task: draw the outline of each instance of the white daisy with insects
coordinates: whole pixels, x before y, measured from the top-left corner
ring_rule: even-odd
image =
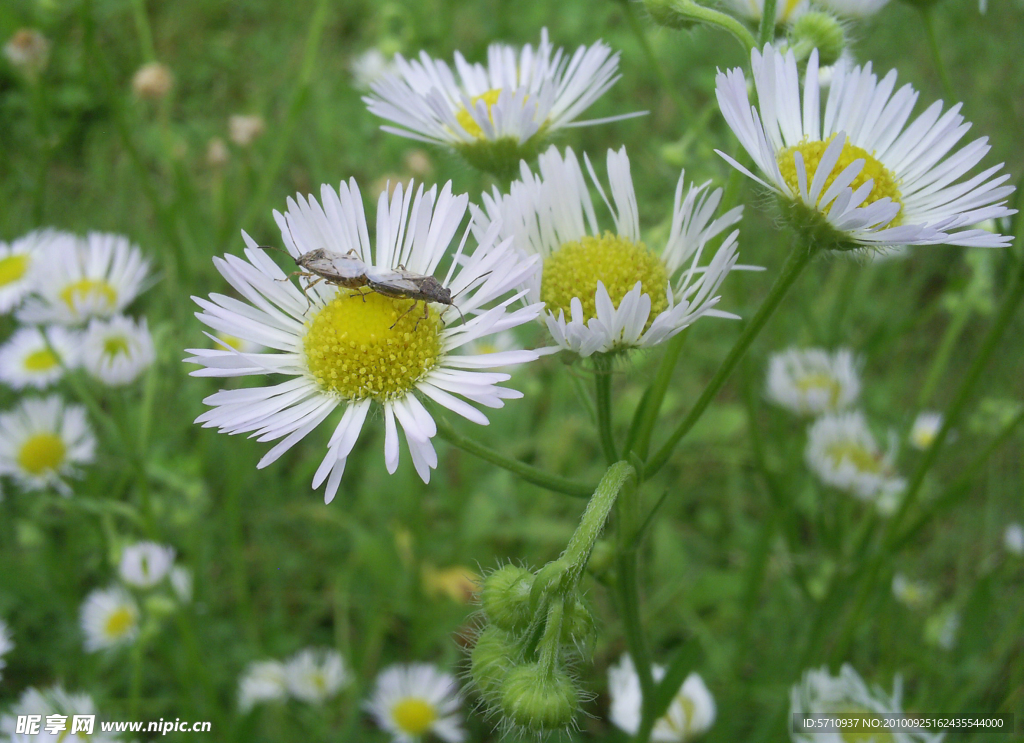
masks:
[[[437,429],[425,399],[483,426],[489,422],[477,406],[496,408],[522,393],[500,386],[510,375],[489,370],[536,360],[538,351],[522,350],[485,354],[462,354],[469,343],[534,320],[542,310],[538,303],[512,309],[536,268],[536,259],[519,254],[510,240],[499,241],[497,226],[480,236],[475,251],[465,250],[469,231],[452,247],[467,209],[468,196],[452,194],[449,182],[440,190],[397,186],[391,199],[383,192],[378,201],[375,250],[371,243],[358,187],[353,179],[336,190],[326,185],[321,190],[322,205],[313,196],[289,199],[286,214],[274,213],[287,251],[294,258],[321,248],[359,261],[376,277],[399,271],[433,278],[450,292],[452,306],[381,294],[366,287],[349,289],[300,275],[299,282],[314,284],[303,290],[246,234],[245,258],[229,255],[214,261],[219,271],[245,301],[218,294],[194,299],[203,310],[196,316],[212,330],[267,347],[268,353],[246,353],[225,345],[224,349],[191,349],[188,361],[203,366],[192,375],[226,377],[265,375],[284,377],[265,386],[220,391],[204,400],[211,408],[196,421],[227,433],[250,433],[261,441],[280,440],[257,465],[262,468],[272,463],[340,409],[344,411],[328,442],[326,455],[313,478],[314,489],[326,483],[325,501],[331,502],[338,490],[347,460],[372,409],[383,412],[386,468],[393,474],[399,464],[399,427],[404,433],[415,470],[426,483],[438,460],[431,441]]]
[[[982,247],[1004,247],[1011,238],[972,227],[980,222],[1014,214],[1005,204],[1014,187],[1003,185],[1010,175],[999,173],[1002,163],[968,176],[990,148],[985,137],[953,150],[971,127],[960,114],[961,103],[943,113],[943,101],[937,101],[911,121],[918,94],[908,83],[896,91],[896,70],[879,80],[868,64],[863,67],[837,62],[822,113],[817,50],[809,57],[802,92],[794,53],[782,54],[769,44],[762,51],[752,50],[752,69],[759,107],[752,107],[745,74],[739,67],[717,75],[717,96],[723,115],[762,175],[756,175],[731,157],[718,152],[736,168],[779,196],[784,215],[818,246],[833,249],[872,248],[917,244],[947,244]]]
[[[513,183],[505,196],[496,187],[492,194],[483,194],[483,211],[474,206],[474,229],[482,233],[500,223],[501,235],[511,237],[522,252],[542,258],[541,270],[530,280],[527,297],[546,304],[545,321],[557,345],[584,357],[620,349],[649,347],[667,340],[703,316],[736,317],[715,308],[720,298],[716,293],[727,274],[736,267],[738,230],[729,231],[716,251],[707,244],[733,226],[743,214],[740,206],[714,217],[722,198],[722,189],[711,190],[708,183],[686,186],[684,172],[677,181],[670,234],[658,252],[648,247],[641,237],[638,207],[625,148],[607,153],[610,201],[587,156],[583,156],[592,181],[612,215],[612,230],[602,229],[576,154],[568,147],[564,156],[553,146],[538,158],[539,173],[535,174],[523,162],[520,180]]]

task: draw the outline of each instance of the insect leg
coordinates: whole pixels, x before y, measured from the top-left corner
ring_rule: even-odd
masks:
[[[394,329],[398,322],[411,312],[416,306],[418,300],[413,300],[413,302],[407,310],[399,316],[389,329]],[[427,304],[424,300],[425,316],[426,317]],[[417,320],[416,326],[414,326],[414,333],[420,321],[421,320]]]

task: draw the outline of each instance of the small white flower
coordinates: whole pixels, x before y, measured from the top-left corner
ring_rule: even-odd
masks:
[[[3,48],[3,53],[12,66],[20,70],[33,79],[39,75],[45,68],[49,59],[51,42],[37,30],[29,28],[21,28],[7,42]]]
[[[792,51],[783,55],[770,45],[752,51],[752,67],[759,108],[751,108],[746,76],[739,67],[717,75],[717,98],[726,120],[765,178],[759,177],[727,155],[720,152],[734,167],[780,196],[786,213],[814,234],[816,243],[832,248],[877,247],[904,244],[949,244],[984,247],[1005,247],[1012,238],[969,227],[979,222],[1015,213],[1004,205],[1014,187],[1001,185],[1010,175],[997,175],[1001,164],[959,183],[990,149],[986,137],[974,141],[953,154],[949,153],[970,128],[959,114],[959,103],[943,115],[940,100],[906,126],[918,95],[909,84],[895,92],[896,71],[879,81],[868,63],[864,68],[837,62],[822,118],[816,49],[808,61],[802,99],[796,60]]]
[[[155,101],[164,98],[170,91],[174,83],[174,77],[169,67],[159,62],[150,62],[139,68],[133,76],[132,81],[133,93],[140,99]]]
[[[788,24],[795,20],[808,9],[808,0],[777,0],[775,10],[775,21],[776,25]],[[729,9],[739,15],[754,21],[760,21],[764,14],[764,0],[722,0],[723,4]]]
[[[44,330],[34,327],[24,327],[17,330],[0,349],[0,379],[15,390],[32,387],[43,389],[53,384],[63,376],[64,368],[76,366],[80,343],[78,337],[57,325]]]
[[[299,700],[314,704],[321,704],[327,699],[336,695],[341,688],[349,683],[349,675],[340,654],[332,649],[308,648],[299,652],[285,663],[286,686],[290,694]]]
[[[899,602],[912,609],[918,609],[930,603],[935,593],[934,589],[923,581],[914,581],[909,579],[902,573],[897,573],[893,575],[892,590],[894,596]]]
[[[497,191],[483,196],[485,212],[473,206],[474,230],[482,234],[499,223],[502,237],[512,237],[519,251],[542,257],[542,267],[528,284],[528,300],[546,303],[545,322],[557,345],[585,357],[618,349],[651,347],[672,337],[702,316],[736,317],[715,309],[720,297],[715,294],[728,272],[736,267],[738,230],[733,230],[705,266],[699,265],[707,243],[740,220],[743,207],[737,207],[714,219],[723,191],[691,184],[684,194],[685,173],[681,174],[676,188],[670,235],[660,252],[651,251],[641,240],[638,208],[626,150],[608,151],[607,164],[613,207],[585,155],[589,176],[614,217],[614,231],[601,231],[581,168],[572,149],[567,147],[564,158],[554,146],[540,156],[538,176],[523,162],[520,180],[513,183],[507,196]]]
[[[96,589],[87,596],[81,608],[81,626],[85,639],[84,645],[87,653],[132,643],[137,636],[139,629],[139,609],[134,599],[124,588],[115,585],[104,589]]]
[[[63,687],[57,685],[40,690],[33,687],[27,688],[6,715],[0,716],[0,740],[16,743],[40,743],[47,741],[54,743],[116,743],[119,739],[115,734],[102,732],[99,720],[95,721],[90,735],[80,731],[72,734],[73,716],[97,716],[96,704],[88,694],[67,692]],[[41,715],[40,733],[29,736],[19,737],[17,730],[18,716]],[[65,716],[66,730],[46,731],[46,718],[51,715]]]
[[[846,348],[830,353],[823,349],[812,348],[804,349],[791,348],[783,352],[774,354],[769,358],[766,395],[774,403],[801,416],[814,416],[847,408],[855,402],[860,392],[860,383],[856,360],[852,352]]]
[[[119,574],[122,580],[128,585],[139,588],[151,588],[161,582],[168,574],[172,568],[175,556],[175,550],[171,547],[150,542],[140,542],[129,546],[123,550],[119,566]]]
[[[2,670],[6,667],[6,663],[4,656],[15,647],[13,640],[12,633],[9,627],[5,621],[0,618],[0,680],[2,680]]]
[[[265,132],[265,121],[260,115],[231,115],[228,122],[229,130],[229,139],[235,144],[241,147],[248,147]]]
[[[849,664],[844,664],[836,677],[831,676],[827,667],[805,671],[800,683],[794,686],[791,692],[791,715],[826,715],[831,714],[862,715],[866,718],[902,717],[902,679],[898,674],[895,678],[892,697],[878,686],[869,687]],[[883,726],[878,729],[877,741],[884,739],[893,743],[938,743],[943,739],[943,734],[932,734],[921,728],[908,727],[888,728]],[[794,732],[791,737],[794,743],[849,743],[844,733],[823,729],[810,734]]]
[[[176,597],[183,603],[187,603],[191,602],[193,595],[193,577],[191,572],[186,568],[180,566],[176,566],[171,569],[169,576],[170,583]]]
[[[0,314],[7,314],[19,306],[22,300],[33,288],[35,275],[32,270],[43,250],[54,240],[67,238],[74,239],[71,235],[48,229],[33,231],[9,244],[0,240]]]
[[[1024,527],[1019,523],[1014,522],[1006,526],[1003,540],[1005,549],[1012,554],[1019,557],[1024,555]]]
[[[875,14],[887,4],[890,0],[813,0],[815,5],[825,10],[830,11],[843,18],[856,19],[863,19]]]
[[[887,500],[901,494],[906,482],[894,472],[895,441],[891,439],[889,451],[882,452],[870,430],[862,413],[855,412],[822,415],[809,429],[805,457],[808,467],[826,484],[847,492],[862,500],[870,500],[891,505]]]
[[[143,258],[141,251],[123,236],[93,232],[82,238],[64,234],[47,244],[46,249],[33,263],[34,296],[29,298],[18,313],[19,320],[26,323],[58,323],[68,325],[80,324],[93,317],[109,317],[122,312],[140,292],[149,270],[149,262]]]
[[[155,352],[153,341],[145,318],[138,320],[123,316],[116,316],[107,320],[92,319],[83,335],[81,345],[81,362],[84,369],[97,379],[110,386],[119,386],[131,383],[154,362]]]
[[[96,442],[87,421],[85,408],[75,405],[66,405],[58,395],[42,398],[23,398],[16,408],[0,415],[0,475],[9,475],[26,489],[35,490],[54,487],[64,495],[71,495],[71,490],[63,479],[78,476],[77,465],[92,463]]]
[[[660,743],[683,743],[704,734],[713,724],[716,714],[714,699],[699,675],[691,672],[681,686],[664,716],[656,721],[650,739]],[[630,656],[624,653],[618,665],[610,666],[608,672],[608,685],[611,701],[609,717],[612,722],[623,731],[631,735],[637,732],[641,719],[642,695],[639,677]],[[655,681],[659,681],[665,676],[665,668],[654,664],[652,671]]]
[[[397,74],[397,66],[394,61],[387,58],[382,51],[376,48],[371,48],[350,59],[349,67],[353,80],[354,87],[361,90],[369,90],[372,85],[382,80],[385,76]]]
[[[239,680],[238,703],[242,712],[248,712],[258,703],[283,700],[287,697],[288,691],[285,666],[280,662],[275,660],[253,661],[246,668]]]
[[[521,393],[500,386],[510,375],[487,370],[536,360],[538,352],[525,350],[475,355],[457,353],[466,344],[534,320],[542,310],[539,304],[508,311],[521,295],[513,294],[535,272],[535,260],[522,255],[507,241],[498,243],[497,228],[484,235],[470,256],[463,251],[464,240],[451,256],[450,246],[467,210],[468,196],[453,196],[449,183],[440,191],[396,187],[392,199],[382,192],[378,202],[376,252],[372,250],[358,186],[353,179],[335,190],[325,185],[321,190],[322,206],[312,197],[289,200],[286,215],[274,212],[287,249],[293,258],[321,247],[346,256],[351,251],[374,274],[401,266],[416,274],[432,277],[442,260],[450,258],[450,269],[441,284],[451,292],[454,308],[438,313],[436,305],[367,291],[359,298],[350,290],[320,282],[303,293],[247,234],[246,260],[230,255],[214,261],[220,273],[251,304],[215,293],[207,299],[193,298],[203,310],[196,316],[211,329],[267,346],[273,353],[246,353],[234,350],[190,349],[188,362],[203,365],[193,376],[285,375],[288,379],[270,386],[223,390],[203,400],[213,407],[195,421],[228,433],[252,432],[261,442],[282,439],[259,463],[260,469],[272,463],[340,407],[344,411],[313,481],[314,489],[326,482],[325,502],[330,502],[338,490],[345,465],[372,407],[383,408],[385,465],[392,474],[399,463],[398,423],[403,429],[415,470],[426,483],[438,459],[431,441],[437,429],[419,394],[482,426],[489,421],[476,407],[454,396],[458,394],[479,405],[500,409],[504,399],[521,397]]]
[[[466,737],[461,725],[461,716],[458,711],[462,701],[454,677],[429,664],[392,665],[386,668],[378,675],[372,696],[365,704],[365,708],[372,714],[380,728],[391,734],[397,743],[416,743],[430,733],[448,743],[458,743]]]
[[[941,413],[926,411],[920,413],[914,421],[909,438],[911,444],[915,449],[926,450],[931,446],[943,423],[943,417]]]

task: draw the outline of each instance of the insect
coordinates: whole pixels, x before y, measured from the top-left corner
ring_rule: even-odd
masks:
[[[399,319],[412,311],[418,301],[423,301],[423,316],[419,321],[428,317],[428,303],[433,302],[453,307],[462,315],[461,311],[454,303],[450,290],[442,285],[435,277],[413,273],[399,265],[398,270],[377,272],[370,269],[366,274],[366,286],[373,291],[388,297],[410,299],[415,301]]]
[[[367,266],[356,255],[354,249],[342,254],[330,251],[325,248],[318,248],[293,258],[295,262],[302,270],[290,274],[314,279],[301,287],[311,306],[312,302],[307,290],[324,280],[329,284],[351,289],[359,289],[368,285]],[[259,246],[265,250],[270,249],[286,252],[272,246]]]

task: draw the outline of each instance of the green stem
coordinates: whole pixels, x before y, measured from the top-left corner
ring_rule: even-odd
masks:
[[[594,358],[595,370],[595,392],[598,427],[601,444],[608,466],[617,461],[618,457],[612,429],[611,384],[611,361],[605,354],[595,354]]]
[[[142,675],[143,645],[143,640],[140,635],[131,647],[130,654],[130,678],[129,701],[129,718],[139,719],[139,706],[141,699]]]
[[[680,20],[689,20],[720,28],[733,36],[744,48],[747,53],[757,45],[757,41],[747,28],[735,18],[727,14],[699,4],[690,0],[672,0],[668,4],[674,12],[680,16]]]
[[[947,70],[942,58],[934,20],[934,15],[932,7],[923,4],[919,6],[926,33],[929,49],[943,88],[943,94],[951,106],[955,99],[955,93]]]
[[[761,48],[766,44],[773,41],[775,33],[775,24],[777,0],[764,0],[762,15],[759,28],[758,43],[758,47]]]
[[[645,465],[645,478],[652,476],[666,463],[674,448],[699,419],[779,305],[789,289],[817,251],[816,246],[808,246],[797,240],[768,295],[747,326],[712,379],[688,414],[660,449]]]
[[[634,481],[636,476],[635,469],[627,462],[621,461],[612,465],[606,470],[562,556],[565,561],[569,563],[569,573],[573,576],[571,586],[563,586],[564,589],[574,589],[587,564],[594,545],[604,528],[608,517],[619,494],[627,482]]]
[[[939,384],[948,366],[957,343],[971,315],[972,307],[971,302],[964,297],[958,304],[925,376],[918,399],[918,409],[922,410],[926,408]]]
[[[632,450],[643,460],[648,456],[652,434],[655,425],[675,368],[689,332],[689,327],[668,341],[664,356],[660,363],[654,380],[649,389],[643,405],[643,409],[637,412],[641,415],[634,442],[627,442],[626,450]]]
[[[145,0],[131,0],[133,19],[139,39],[143,59],[147,62],[152,62],[156,60],[156,56],[155,47],[145,5]]]
[[[458,434],[447,421],[439,417],[436,420],[438,436],[453,445],[488,462],[494,464],[518,475],[527,481],[552,491],[575,497],[590,497],[594,490],[591,486],[553,474],[501,454],[473,440]]]

